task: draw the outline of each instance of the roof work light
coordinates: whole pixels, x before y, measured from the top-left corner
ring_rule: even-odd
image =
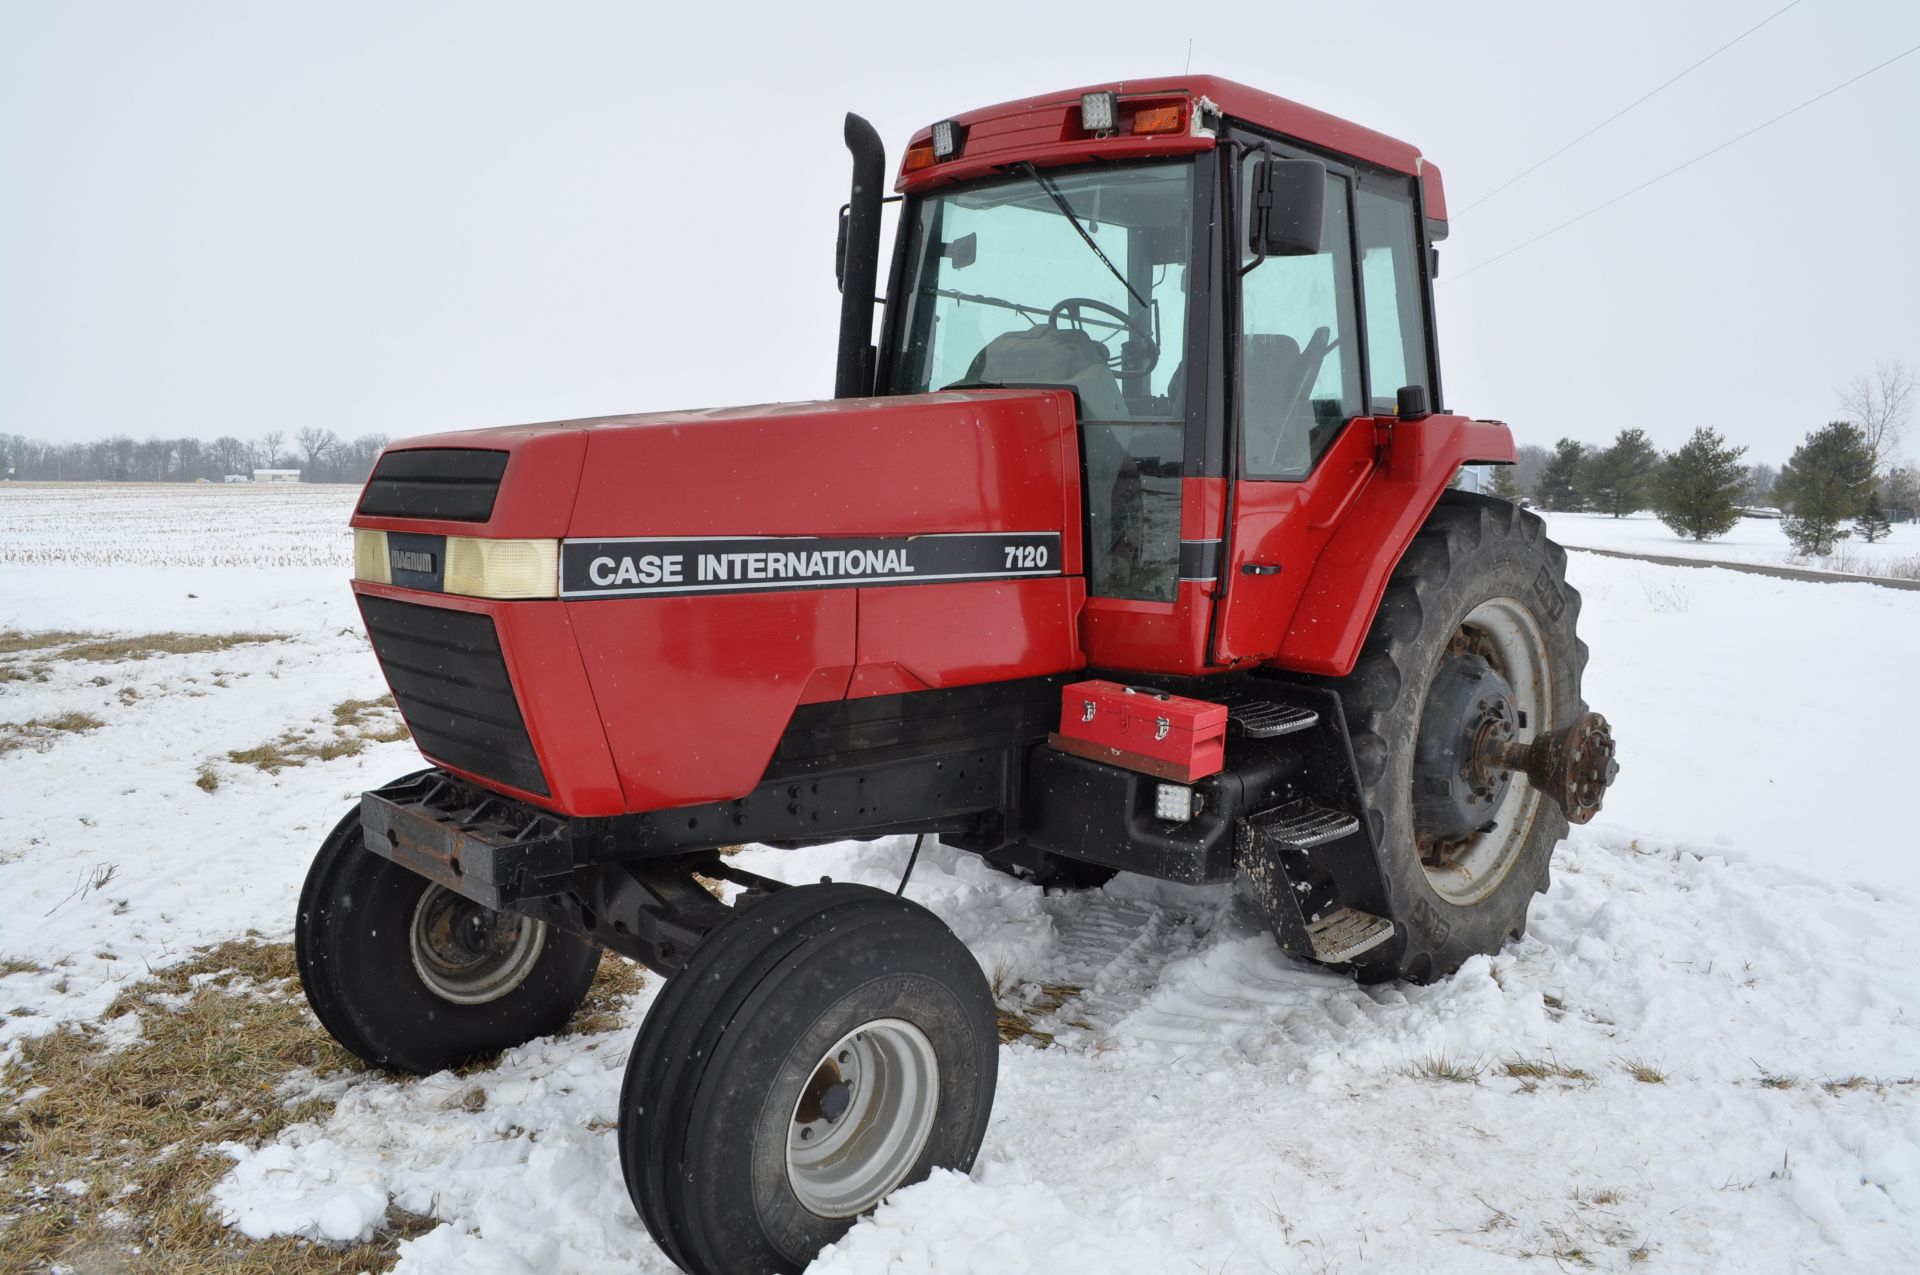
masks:
[[[931,139],[934,157],[938,161],[947,160],[958,154],[965,141],[965,127],[953,120],[943,120],[933,124],[931,128]]]
[[[1117,95],[1110,90],[1082,94],[1080,101],[1081,123],[1084,130],[1091,133],[1105,133],[1113,131],[1117,124]]]

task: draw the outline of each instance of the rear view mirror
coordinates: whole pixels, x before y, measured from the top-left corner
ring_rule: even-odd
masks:
[[[1264,158],[1256,163],[1251,173],[1250,210],[1251,250],[1259,260],[1269,256],[1302,256],[1319,254],[1322,247],[1326,166],[1318,160]]]
[[[977,232],[970,232],[942,246],[942,256],[951,261],[956,270],[964,269],[972,265],[977,258]]]

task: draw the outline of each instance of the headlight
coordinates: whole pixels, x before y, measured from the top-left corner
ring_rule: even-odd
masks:
[[[553,598],[558,596],[559,541],[550,539],[496,539],[456,536],[416,538],[433,543],[443,557],[437,562],[395,560],[423,558],[425,551],[413,548],[403,550],[390,543],[387,531],[355,529],[355,579],[382,584],[409,584],[410,571],[436,578],[437,587],[444,593],[501,600]]]

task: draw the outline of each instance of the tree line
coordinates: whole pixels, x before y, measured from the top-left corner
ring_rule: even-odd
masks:
[[[1563,437],[1553,449],[1521,446],[1517,465],[1496,468],[1491,493],[1514,501],[1526,496],[1547,510],[1603,512],[1617,518],[1650,509],[1679,536],[1703,541],[1731,531],[1745,507],[1781,510],[1783,529],[1798,553],[1819,556],[1831,555],[1836,541],[1856,533],[1871,544],[1889,535],[1892,518],[1920,521],[1920,465],[1894,463],[1910,417],[1915,379],[1897,360],[1853,381],[1840,397],[1846,416],[1811,431],[1783,468],[1745,461],[1746,448],[1732,446],[1717,430],[1701,426],[1681,448],[1664,455],[1641,428],[1625,428],[1604,448]]]
[[[348,441],[329,429],[307,428],[291,434],[273,430],[250,440],[229,436],[208,440],[184,437],[137,440],[125,434],[90,442],[50,443],[17,435],[0,434],[0,476],[20,481],[108,481],[169,482],[222,481],[227,474],[251,475],[252,469],[300,469],[303,482],[363,483],[389,438],[371,433]]]

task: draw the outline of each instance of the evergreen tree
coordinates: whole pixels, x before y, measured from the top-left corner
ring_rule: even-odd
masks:
[[[1730,447],[1716,430],[1700,427],[1681,449],[1667,457],[1653,483],[1653,507],[1661,520],[1678,535],[1702,541],[1727,533],[1739,522],[1738,504],[1749,487],[1750,473],[1740,462],[1747,449]]]
[[[1492,466],[1492,478],[1487,490],[1489,495],[1515,504],[1519,503],[1523,495],[1515,470],[1516,466],[1508,465]]]
[[[1587,456],[1584,447],[1574,439],[1562,438],[1542,471],[1534,492],[1535,499],[1544,508],[1551,511],[1575,511],[1584,507],[1580,481],[1580,469]]]
[[[1874,455],[1859,427],[1840,420],[1811,433],[1784,467],[1774,492],[1788,513],[1782,526],[1798,553],[1823,557],[1831,554],[1835,541],[1844,535],[1839,524],[1859,511],[1873,481]]]
[[[1875,543],[1891,535],[1891,524],[1888,518],[1878,488],[1870,487],[1862,509],[1855,520],[1854,528],[1868,544]]]
[[[1613,444],[1588,459],[1580,471],[1580,484],[1588,504],[1596,510],[1621,518],[1648,505],[1654,477],[1661,462],[1660,454],[1644,431],[1637,428],[1621,430]]]

